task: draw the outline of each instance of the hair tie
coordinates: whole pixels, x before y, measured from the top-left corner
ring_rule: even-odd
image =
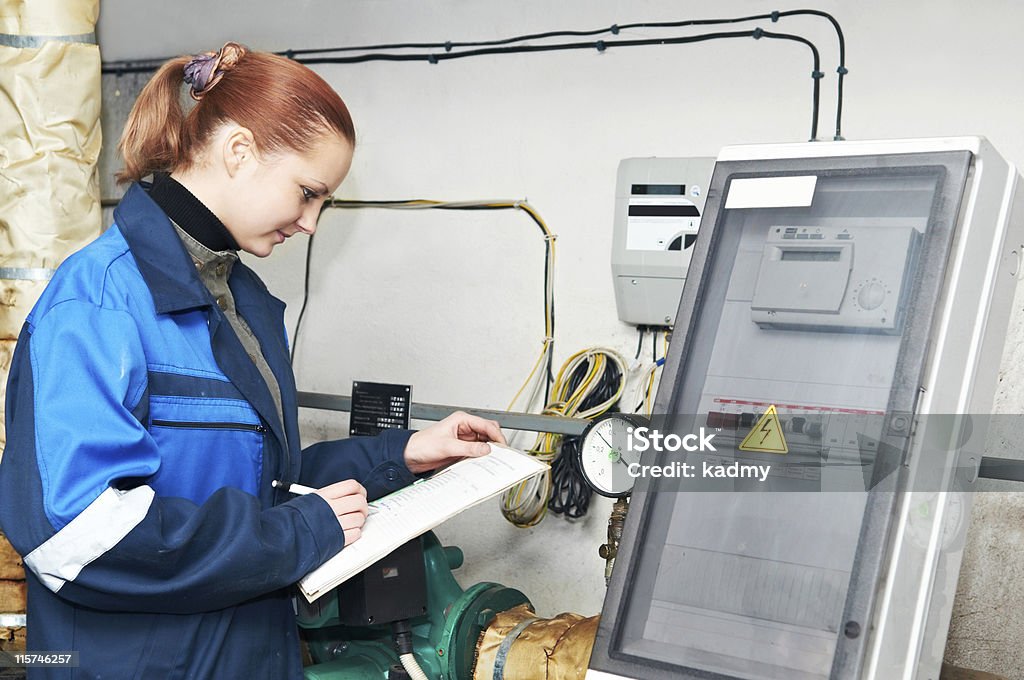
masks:
[[[205,52],[194,56],[184,68],[184,81],[190,85],[190,95],[194,100],[199,101],[216,85],[227,71],[231,70],[248,51],[246,47],[234,42],[227,42],[218,52]]]

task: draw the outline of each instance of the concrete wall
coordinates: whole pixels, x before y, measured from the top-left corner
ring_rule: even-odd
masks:
[[[714,155],[726,144],[807,140],[810,120],[811,64],[806,47],[778,42],[745,40],[674,47],[487,57],[434,65],[382,63],[316,67],[347,100],[361,136],[352,172],[338,195],[357,199],[433,199],[528,198],[558,235],[556,363],[583,346],[606,344],[632,356],[637,333],[616,319],[609,267],[614,182],[617,162],[625,157]],[[352,379],[411,382],[415,400],[503,409],[529,371],[543,334],[541,307],[543,242],[532,222],[516,213],[332,212],[323,218],[312,263],[310,305],[298,343],[296,373],[300,389],[349,394]],[[1015,164],[1024,164],[1024,84],[1018,28],[1024,21],[1024,5],[1005,0],[819,2],[816,7],[836,14],[846,32],[850,74],[846,82],[844,135],[852,139],[984,134]],[[596,0],[495,2],[482,0],[249,2],[235,8],[187,0],[172,4],[104,1],[99,34],[105,60],[162,56],[214,48],[229,38],[268,50],[424,40],[484,40],[543,30],[594,28],[615,23],[731,16],[769,11],[772,6],[741,0],[714,3]],[[519,530],[503,521],[494,502],[462,515],[439,529],[442,540],[463,546],[468,562],[459,575],[464,585],[485,579],[520,587],[546,616],[565,609],[592,615],[603,600],[602,562],[597,555],[610,505],[599,498],[584,521],[570,522],[551,517],[534,529]],[[1016,495],[991,493],[978,497],[948,652],[952,661],[1022,678],[1024,629],[1012,612],[1024,605],[1020,560],[1024,506]],[[834,33],[825,21],[798,17],[767,28],[800,32],[823,50],[821,137],[831,138],[837,53]],[[304,244],[296,239],[256,266],[274,292],[289,303],[288,324],[293,328],[301,299]],[[1010,334],[998,402],[1001,412],[1020,412],[1024,395],[1019,389],[1024,332],[1018,317]],[[309,441],[347,432],[345,418],[308,412],[301,414]],[[993,454],[1011,455],[1019,440],[1011,431]]]

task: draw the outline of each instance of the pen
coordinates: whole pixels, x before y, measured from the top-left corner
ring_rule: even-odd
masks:
[[[316,491],[314,488],[295,483],[290,484],[286,484],[278,480],[272,480],[272,487],[277,488],[281,488],[286,491],[298,495],[304,495],[312,493]]]
[[[277,488],[281,488],[288,492],[298,495],[306,495],[317,491],[317,489],[296,483],[286,484],[278,480],[272,480],[272,487]],[[376,514],[378,508],[371,503],[370,502],[369,507],[368,515]]]

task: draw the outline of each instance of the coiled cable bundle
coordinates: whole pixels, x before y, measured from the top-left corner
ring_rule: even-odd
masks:
[[[511,523],[521,527],[536,526],[544,517],[548,509],[571,518],[578,518],[586,513],[592,491],[582,480],[574,455],[579,438],[542,432],[527,453],[551,464],[551,471],[509,489],[502,497],[502,513]],[[591,419],[606,412],[616,405],[624,390],[627,372],[626,363],[619,353],[607,348],[591,347],[577,352],[567,359],[554,379],[544,414]]]

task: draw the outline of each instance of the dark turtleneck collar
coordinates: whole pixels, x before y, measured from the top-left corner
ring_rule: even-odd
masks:
[[[184,186],[165,173],[155,174],[152,187],[149,192],[149,196],[163,211],[169,218],[191,236],[212,251],[238,250],[239,246],[227,229],[217,216]]]

